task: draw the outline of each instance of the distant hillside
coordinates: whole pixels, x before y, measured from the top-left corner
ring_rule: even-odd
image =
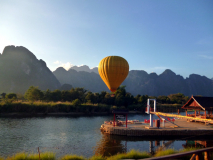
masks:
[[[90,72],[81,71],[77,72],[76,70],[71,69],[67,71],[62,67],[58,67],[53,73],[62,85],[63,84],[71,84],[74,88],[77,87],[82,87],[93,92],[99,92],[108,90],[106,86],[100,77],[99,74],[97,74],[93,72],[89,73]]]
[[[4,92],[8,93],[11,92],[20,93],[24,93],[31,86],[38,86],[42,90],[50,89],[51,90],[60,89],[65,90],[69,90],[73,87],[83,87],[87,90],[94,92],[109,91],[97,72],[98,71],[97,67],[92,69],[85,65],[80,67],[75,66],[67,71],[61,67],[58,68],[52,73],[46,65],[46,63],[42,60],[38,60],[34,54],[24,47],[6,46],[2,54],[0,54],[0,93]],[[181,75],[176,75],[172,70],[166,69],[162,74],[158,75],[155,73],[148,74],[148,73],[142,70],[134,70],[130,71],[126,79],[123,83],[126,87],[127,92],[129,92],[134,95],[140,94],[143,95],[157,96],[162,95],[167,95],[175,93],[182,93],[189,96],[194,95],[213,96],[213,80],[206,77],[195,74],[191,74],[188,78],[184,79]]]
[[[204,76],[202,76],[195,74],[191,74],[188,78],[184,79],[182,76],[178,75],[171,71],[172,70],[166,69],[162,74],[158,75],[155,73],[148,74],[148,73],[142,70],[134,70],[130,71],[128,76],[122,85],[125,85],[127,91],[134,95],[140,94],[143,95],[153,95],[151,96],[167,95],[177,93],[182,93],[189,96],[194,95],[213,96],[213,81]],[[101,79],[100,76],[94,73],[84,72],[77,72],[71,69],[68,71],[62,68],[58,68],[57,70],[52,73],[57,77],[61,84],[66,84],[64,83],[70,84],[74,87],[82,87],[93,92],[109,91],[108,89]]]
[[[84,66],[81,66],[77,67],[79,66],[74,66],[69,69],[69,70],[72,69],[78,71],[78,72],[81,71],[90,72],[88,73],[93,72],[99,74],[98,71],[98,67],[95,67],[91,69],[86,65],[82,65]]]
[[[57,89],[61,86],[59,82],[53,74],[46,65],[46,63],[42,60],[38,60],[34,54],[27,49],[23,47],[22,47],[9,46],[5,47],[2,54],[0,54],[0,93],[4,92],[8,93],[12,92],[19,93],[25,93],[26,90],[31,86],[37,86],[41,89],[43,90],[50,89],[52,90]]]
[[[148,74],[147,72],[143,71],[130,71],[128,76],[124,82],[123,85],[127,85],[126,86],[127,91],[135,95],[138,94],[144,95],[145,94],[155,96],[163,95],[167,95],[177,93],[182,93],[189,96],[194,95],[213,96],[213,81],[205,76],[201,76],[196,74],[191,74],[188,79],[187,77],[185,80],[182,76],[178,75],[168,69],[163,72],[163,73],[158,76],[158,75],[154,73]]]

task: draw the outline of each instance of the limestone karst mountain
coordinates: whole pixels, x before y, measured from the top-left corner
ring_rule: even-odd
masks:
[[[72,69],[77,71],[77,72],[81,71],[90,72],[88,73],[93,72],[98,74],[98,67],[91,68],[91,70],[87,65],[84,65],[80,66],[73,66],[68,70]]]
[[[82,87],[93,92],[99,92],[108,90],[106,86],[102,80],[101,79],[99,75],[93,72],[89,72],[81,71],[77,72],[76,70],[72,69],[71,69],[67,71],[62,67],[58,67],[53,73],[57,78],[61,84],[71,84],[74,88],[77,87]]]
[[[31,86],[38,86],[42,90],[50,89],[51,90],[59,89],[64,90],[68,90],[73,87],[83,87],[87,90],[94,92],[109,91],[97,72],[98,71],[97,67],[91,69],[86,65],[79,67],[75,67],[67,71],[61,67],[58,68],[52,73],[46,65],[46,63],[42,60],[38,60],[34,54],[24,47],[6,46],[2,54],[0,54],[0,93],[4,92],[8,93],[12,92],[19,93],[23,93]],[[139,94],[152,96],[167,95],[175,93],[182,93],[188,96],[194,95],[213,96],[213,80],[206,77],[195,74],[191,74],[188,78],[184,78],[179,75],[177,75],[172,71],[168,69],[158,76],[156,73],[152,73],[148,74],[146,71],[140,70],[131,70],[122,85],[126,85],[126,90],[132,94],[135,95]]]
[[[139,94],[144,95],[153,95],[151,96],[167,95],[177,93],[182,93],[189,96],[194,95],[213,96],[213,81],[204,76],[193,74],[190,75],[189,78],[184,79],[181,75],[176,75],[172,70],[166,69],[162,74],[158,75],[156,73],[152,73],[148,74],[148,73],[142,70],[134,70],[130,71],[128,76],[122,84],[126,86],[126,90],[132,94],[135,95]],[[70,84],[74,87],[82,87],[93,92],[109,91],[108,89],[101,79],[99,75],[92,73],[82,71],[78,72],[71,69],[68,71],[62,68],[58,68],[52,73],[57,77],[61,84],[66,84],[64,83]]]
[[[0,93],[4,92],[8,93],[12,92],[19,93],[25,93],[26,90],[31,86],[37,86],[42,90],[50,89],[51,90],[58,89],[61,85],[54,75],[53,74],[46,65],[46,64],[42,59],[38,60],[34,54],[24,47],[20,46],[6,46],[3,51],[3,52],[0,57]]]

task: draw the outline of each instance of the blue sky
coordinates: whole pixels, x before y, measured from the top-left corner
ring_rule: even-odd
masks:
[[[46,61],[48,67],[53,71],[60,66],[83,65],[87,65],[91,68],[98,66],[100,60],[107,56],[114,55],[122,56],[129,62],[130,70],[144,70],[149,73],[154,72],[160,74],[166,69],[170,69],[177,74],[187,77],[193,73],[203,75],[209,78],[213,77],[213,0],[122,0],[0,0],[0,54],[6,45],[24,46],[36,55],[37,58]]]

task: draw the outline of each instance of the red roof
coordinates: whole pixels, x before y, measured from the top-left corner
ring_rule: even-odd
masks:
[[[213,97],[204,97],[196,96],[192,96],[189,100],[182,108],[185,109],[196,109],[209,110],[213,110]]]

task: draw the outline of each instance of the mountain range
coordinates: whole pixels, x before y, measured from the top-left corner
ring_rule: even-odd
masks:
[[[73,66],[68,70],[72,69],[78,71],[76,72],[82,71],[89,72],[89,73],[93,72],[99,74],[98,71],[98,67],[91,68],[91,70],[87,65],[84,65],[80,66]]]
[[[43,60],[38,60],[34,54],[24,47],[6,46],[8,47],[5,47],[2,54],[0,54],[0,93],[4,92],[8,93],[12,92],[17,93],[25,93],[26,90],[31,86],[37,86],[42,90],[50,89],[53,90],[60,88],[61,84],[48,68]]]
[[[66,88],[66,85],[70,90],[71,86],[73,87],[83,87],[87,90],[94,92],[109,91],[108,89],[100,77],[98,73],[98,68],[96,67],[92,69],[85,65],[77,67],[78,66],[74,66],[67,70],[61,67],[57,68],[54,72],[51,72],[43,60],[38,60],[34,54],[24,47],[7,46],[0,55],[0,93],[5,92],[7,93],[12,92],[19,93],[23,93],[31,86],[38,86],[42,90],[50,89],[51,90]],[[126,91],[134,95],[140,94],[141,95],[157,96],[162,95],[167,95],[177,93],[182,93],[188,96],[195,95],[209,96],[213,96],[213,80],[206,77],[195,74],[189,75],[189,78],[184,78],[180,75],[176,75],[174,72],[167,68],[162,74],[158,75],[156,73],[152,73],[148,74],[146,71],[140,70],[130,70],[126,80],[121,84],[126,86]]]

